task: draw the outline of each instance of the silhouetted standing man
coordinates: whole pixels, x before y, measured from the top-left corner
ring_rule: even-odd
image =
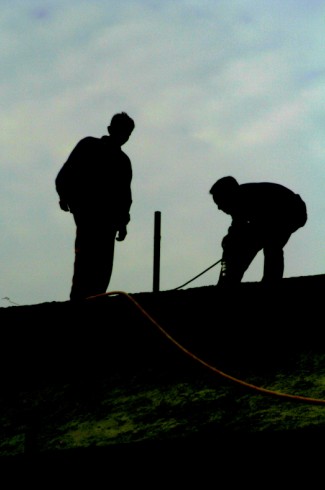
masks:
[[[229,285],[238,284],[254,258],[259,251],[263,249],[264,255],[264,272],[262,281],[267,284],[273,284],[283,278],[284,266],[283,248],[293,232],[305,225],[307,218],[306,206],[301,197],[282,185],[268,182],[239,184],[233,177],[228,176],[217,181],[210,190],[214,201],[218,208],[232,217],[232,222],[227,234],[222,240],[223,254],[223,265],[218,285]]]
[[[129,158],[120,148],[127,142],[135,126],[134,122],[125,112],[113,115],[108,130],[109,136],[105,135],[100,138],[86,137],[78,143],[57,175],[55,182],[57,191],[59,195],[61,210],[72,212],[76,225],[75,254],[74,269],[70,299],[75,300],[85,299],[90,296],[105,293],[110,281],[113,265],[115,239],[122,242],[127,234],[127,225],[130,220],[129,212],[132,201],[131,185],[132,175],[132,166]]]

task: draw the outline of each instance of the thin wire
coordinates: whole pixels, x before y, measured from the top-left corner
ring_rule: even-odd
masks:
[[[13,301],[8,297],[4,297],[1,299],[6,300],[10,303],[17,306],[22,306],[17,303]]]
[[[222,261],[222,259],[220,259],[202,272],[187,282],[181,285],[173,289],[177,290],[187,285],[205,273],[211,269]]]
[[[179,343],[166,331],[162,328],[138,302],[127,293],[123,291],[113,291],[111,292],[105,293],[94,296],[88,297],[87,300],[94,299],[98,297],[113,295],[123,295],[133,303],[141,312],[147,318],[158,328],[160,332],[182,351],[189,356],[204,366],[222,377],[235,383],[258,392],[276,397],[281,398],[308,403],[323,405],[325,405],[325,400],[297,395],[293,395],[262,388],[234,377],[220,370],[206,362],[191,352]]]

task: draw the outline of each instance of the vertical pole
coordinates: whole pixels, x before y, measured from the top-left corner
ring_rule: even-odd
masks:
[[[156,210],[154,217],[154,252],[153,275],[153,292],[158,292],[160,285],[160,251],[161,229],[161,212]]]

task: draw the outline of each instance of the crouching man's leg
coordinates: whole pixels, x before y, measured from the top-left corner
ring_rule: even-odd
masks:
[[[262,282],[267,285],[277,283],[283,278],[284,268],[284,255],[283,248],[288,241],[291,235],[291,232],[285,231],[279,235],[271,237],[267,239],[263,249],[264,255],[264,270]]]

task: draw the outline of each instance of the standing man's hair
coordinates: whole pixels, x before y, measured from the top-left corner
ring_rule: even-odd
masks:
[[[135,128],[135,124],[133,119],[126,113],[125,112],[121,112],[116,114],[112,117],[110,125],[112,126],[119,127],[117,126],[124,127],[128,127],[131,132]]]

